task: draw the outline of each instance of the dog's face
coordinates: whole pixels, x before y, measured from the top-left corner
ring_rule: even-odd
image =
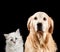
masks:
[[[28,29],[31,30],[31,28],[34,29],[35,32],[48,32],[52,33],[53,31],[53,21],[46,13],[42,12],[38,12],[36,13],[29,18],[27,25]]]

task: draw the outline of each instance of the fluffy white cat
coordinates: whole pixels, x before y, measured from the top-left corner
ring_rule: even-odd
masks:
[[[12,32],[8,34],[4,34],[4,35],[6,39],[6,47],[5,52],[23,52],[23,43],[22,36],[20,34],[19,29],[17,29],[16,32]]]

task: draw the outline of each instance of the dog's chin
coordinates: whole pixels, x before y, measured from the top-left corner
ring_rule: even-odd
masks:
[[[37,33],[42,35],[43,33],[43,31],[39,30],[38,29]]]
[[[41,35],[45,32],[41,29],[35,29],[35,31],[37,34],[41,34]]]

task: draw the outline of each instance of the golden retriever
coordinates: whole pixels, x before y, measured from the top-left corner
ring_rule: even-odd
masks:
[[[51,17],[50,17],[44,12],[37,12],[29,18],[27,24],[28,29],[30,32],[26,40],[25,45],[25,52],[56,52],[57,51],[57,47],[55,41],[53,39],[52,35],[54,27],[54,23]]]

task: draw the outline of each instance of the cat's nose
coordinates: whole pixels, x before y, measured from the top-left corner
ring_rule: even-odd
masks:
[[[14,40],[13,43],[16,43]]]

